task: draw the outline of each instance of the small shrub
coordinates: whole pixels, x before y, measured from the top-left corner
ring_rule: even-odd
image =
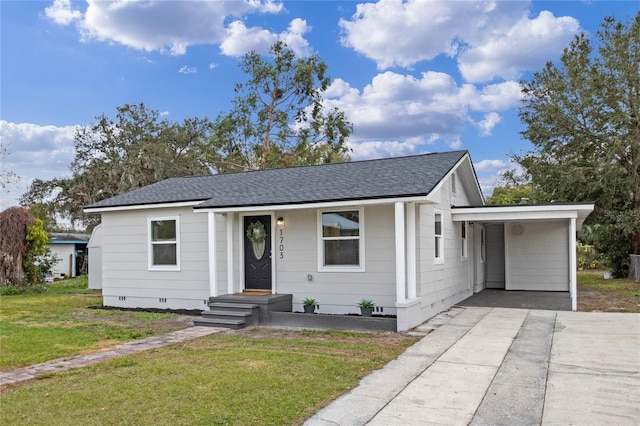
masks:
[[[30,292],[38,294],[44,293],[44,292],[48,291],[48,287],[44,285],[40,284],[36,284],[38,285],[34,285],[29,288]]]
[[[4,286],[0,287],[0,295],[5,296],[16,295],[21,294],[25,291],[24,290],[23,288],[18,286],[8,285],[9,286]]]
[[[597,252],[594,246],[580,243],[577,243],[576,247],[577,253],[577,257],[578,267],[581,269],[603,269],[605,268],[603,256]]]

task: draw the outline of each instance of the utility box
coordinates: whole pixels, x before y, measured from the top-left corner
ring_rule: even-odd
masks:
[[[640,255],[630,255],[630,263],[629,278],[633,279],[636,282],[640,282]]]

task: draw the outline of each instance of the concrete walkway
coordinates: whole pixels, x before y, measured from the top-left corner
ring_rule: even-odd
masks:
[[[453,308],[433,319],[416,330],[425,333],[432,331],[398,358],[362,380],[359,386],[324,408],[306,422],[308,426],[349,425],[565,425],[571,424],[592,425],[610,424],[621,425],[640,425],[640,314],[596,313],[579,313],[481,307]]]
[[[228,330],[227,328],[205,327],[190,327],[185,329],[176,331],[168,334],[149,337],[144,339],[129,342],[95,353],[68,358],[62,358],[22,368],[0,372],[0,385],[24,381],[45,375],[76,368],[87,366],[108,360],[116,357],[165,346]]]

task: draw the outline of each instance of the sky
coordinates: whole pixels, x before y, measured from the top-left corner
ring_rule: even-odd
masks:
[[[265,54],[274,41],[282,40],[302,58],[317,53],[327,64],[332,83],[324,96],[327,105],[341,108],[355,127],[348,143],[353,161],[464,149],[469,150],[483,192],[489,196],[500,173],[514,167],[509,157],[532,150],[531,144],[520,136],[523,127],[518,117],[521,95],[519,81],[528,80],[549,61],[556,62],[575,35],[586,31],[593,39],[605,16],[613,15],[621,21],[636,14],[640,7],[635,1],[431,1],[427,0],[331,1],[238,0],[234,1],[99,0],[12,1],[0,0],[0,142],[5,153],[0,166],[4,172],[12,171],[21,178],[0,191],[0,211],[15,204],[33,180],[69,176],[69,167],[74,157],[73,136],[77,127],[92,125],[101,114],[114,119],[119,105],[143,103],[175,123],[194,117],[213,119],[231,108],[234,85],[246,78],[238,69],[238,59],[250,50]]]

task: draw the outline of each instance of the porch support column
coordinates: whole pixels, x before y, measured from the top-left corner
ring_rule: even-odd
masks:
[[[234,280],[233,267],[234,263],[233,250],[233,226],[234,222],[235,214],[229,211],[226,215],[226,229],[227,237],[226,241],[227,257],[227,294],[234,294]]]
[[[577,274],[576,251],[576,219],[571,217],[569,227],[569,270],[571,306],[572,311],[577,311]]]
[[[402,202],[395,202],[395,243],[396,265],[396,303],[406,303],[406,267],[405,269],[406,253],[404,203]]]
[[[209,264],[208,262],[209,272],[209,293],[210,297],[217,297],[217,290],[216,285],[217,281],[216,260],[216,238],[215,215],[212,211],[207,213],[208,219],[208,256]]]
[[[417,275],[416,270],[416,232],[415,228],[416,224],[416,207],[415,203],[407,203],[407,229],[406,233],[407,237],[407,252],[406,256],[407,274],[407,298],[411,300],[417,298],[416,283],[416,279]]]

